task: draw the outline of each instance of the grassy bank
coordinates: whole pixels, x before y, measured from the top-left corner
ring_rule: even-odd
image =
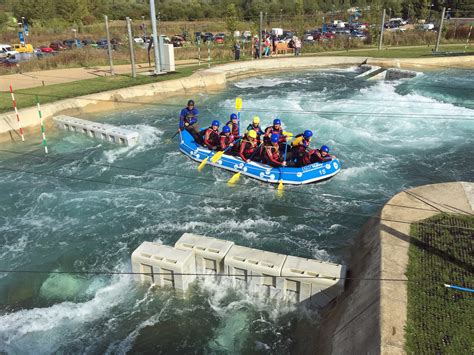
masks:
[[[474,293],[458,291],[444,287],[443,283],[451,283],[463,287],[474,288],[474,216],[464,216],[439,215],[419,223],[412,225],[407,272],[408,279],[413,281],[408,283],[408,310],[406,332],[406,349],[409,354],[472,354],[474,347],[474,339],[472,335],[474,331]]]
[[[36,104],[36,100],[35,96],[38,94],[41,104],[47,103],[69,98],[111,90],[169,80],[176,79],[188,76],[195,72],[200,67],[196,66],[179,68],[176,72],[153,77],[140,75],[133,79],[130,75],[119,75],[89,79],[60,84],[51,85],[19,90],[15,91],[15,96],[19,109],[29,107]],[[0,112],[7,112],[12,111],[12,105],[10,92],[0,91]]]

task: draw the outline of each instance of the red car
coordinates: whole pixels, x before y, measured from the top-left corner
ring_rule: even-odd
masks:
[[[323,39],[334,39],[336,37],[334,33],[330,32],[328,32],[324,33],[321,37]]]
[[[53,48],[52,48],[48,46],[40,46],[40,51],[43,53],[51,53],[53,52]]]
[[[225,40],[225,35],[222,33],[217,34],[214,38],[214,42],[217,44],[224,44]]]
[[[62,43],[57,41],[58,42],[52,42],[49,47],[53,49],[55,51],[61,51],[66,50],[66,48]]]

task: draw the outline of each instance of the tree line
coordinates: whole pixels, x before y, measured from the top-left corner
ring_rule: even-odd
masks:
[[[464,17],[474,17],[474,0],[450,0],[446,1],[436,0],[233,0],[156,0],[156,8],[160,15],[161,20],[180,20],[191,21],[214,18],[223,18],[227,17],[229,5],[233,5],[237,19],[248,21],[257,21],[260,11],[265,12],[268,20],[291,16],[320,16],[327,13],[326,21],[332,17],[338,19],[347,19],[348,14],[347,10],[354,7],[361,8],[362,18],[368,18],[370,11],[385,8],[392,17],[401,17],[415,19],[428,19],[431,15],[438,16],[443,6],[451,8],[451,16]],[[0,13],[10,13],[17,18],[26,17],[32,25],[39,24],[45,26],[58,23],[73,24],[91,24],[102,20],[105,13],[111,19],[123,19],[127,16],[138,19],[142,16],[149,17],[149,0],[0,0]],[[5,14],[1,17],[5,20]]]

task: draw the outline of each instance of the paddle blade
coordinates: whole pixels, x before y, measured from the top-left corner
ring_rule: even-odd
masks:
[[[235,107],[237,111],[240,111],[242,107],[242,100],[239,96],[237,99],[236,97]]]
[[[212,162],[215,163],[219,160],[220,160],[222,156],[225,153],[222,151],[220,151],[216,153],[211,159]]]
[[[198,167],[198,170],[199,172],[203,169],[207,162],[209,158],[207,156],[200,164]]]
[[[291,132],[284,131],[283,134],[284,136],[289,137],[293,137],[293,133]]]
[[[233,185],[237,183],[240,177],[241,173],[239,172],[235,174],[234,174],[230,180],[228,181],[228,185]]]
[[[278,189],[277,187],[278,191],[282,191],[284,186],[283,183],[283,182],[281,179],[278,185]]]
[[[284,187],[282,180],[281,179],[278,185],[277,191],[277,195],[278,197],[282,197],[283,195],[283,191],[284,191],[283,187]]]

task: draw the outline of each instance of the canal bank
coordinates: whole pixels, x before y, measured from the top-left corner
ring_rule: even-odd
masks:
[[[211,68],[200,70],[189,77],[109,91],[62,100],[42,106],[42,112],[47,124],[54,115],[63,114],[75,116],[85,114],[128,109],[140,105],[162,101],[174,95],[207,91],[214,92],[223,89],[228,81],[235,80],[245,77],[264,73],[289,71],[330,67],[356,66],[365,63],[371,65],[409,69],[427,70],[444,69],[448,67],[474,68],[474,56],[469,56],[442,58],[421,58],[385,59],[354,57],[331,57],[290,57],[229,63]],[[0,114],[0,141],[15,140],[19,139],[15,112]],[[31,128],[35,129],[39,122],[36,107],[31,107],[20,110],[21,121],[27,136]]]
[[[347,282],[345,291],[332,306],[323,311],[321,324],[315,345],[321,354],[345,354],[349,353],[360,354],[364,353],[377,354],[405,354],[405,327],[407,316],[407,282],[392,280],[406,280],[405,274],[408,261],[408,250],[410,243],[410,225],[440,213],[467,214],[473,215],[474,209],[474,182],[452,182],[417,187],[400,192],[387,202],[378,215],[368,221],[361,230],[356,238],[352,248]]]

